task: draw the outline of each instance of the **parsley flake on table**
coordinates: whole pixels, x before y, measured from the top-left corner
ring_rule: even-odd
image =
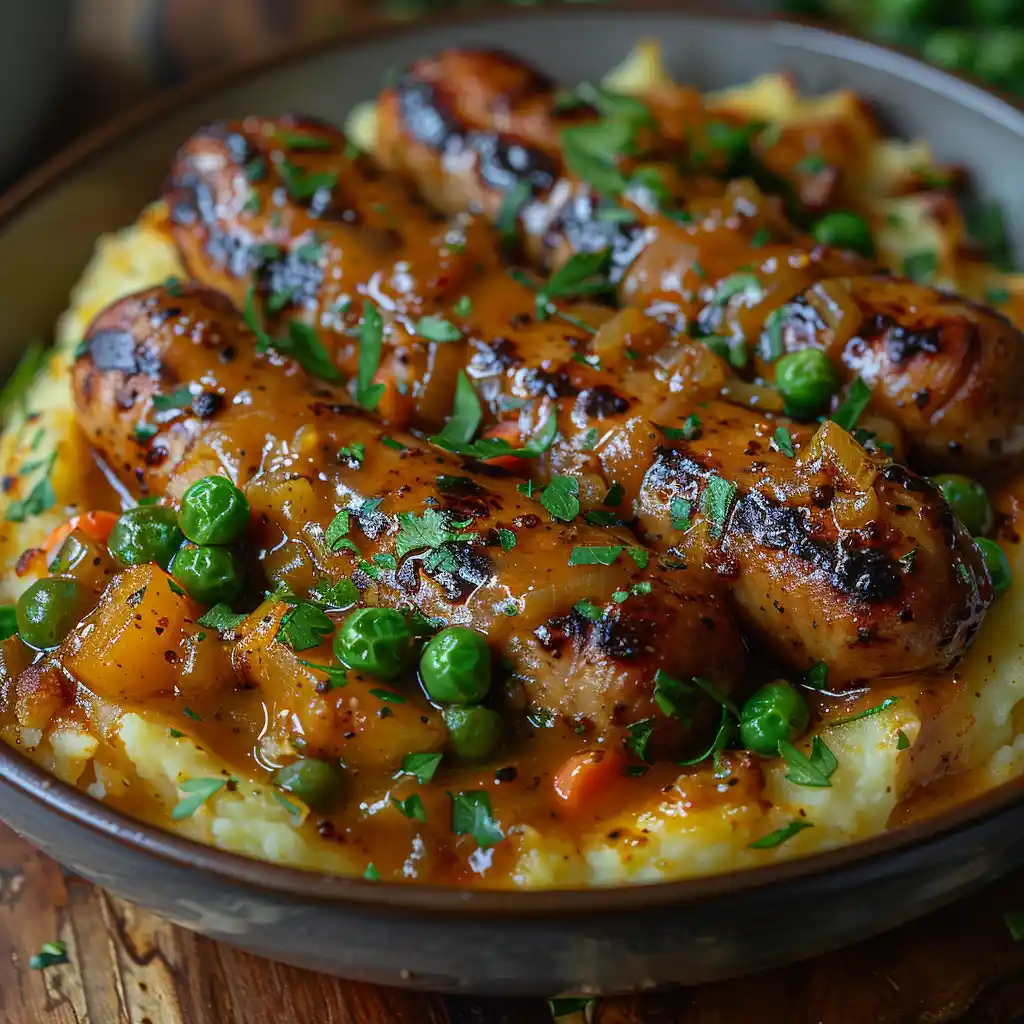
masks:
[[[800,832],[813,826],[811,822],[800,820],[794,820],[788,824],[748,844],[750,849],[769,849],[780,845]]]
[[[838,765],[835,755],[819,736],[813,736],[811,755],[809,757],[791,743],[784,740],[779,742],[779,751],[787,770],[786,779],[798,785],[810,787],[831,787],[830,777]]]
[[[443,758],[442,753],[425,753],[411,753],[404,755],[397,777],[404,775],[414,776],[421,785],[432,780]]]
[[[579,500],[579,478],[562,475],[555,475],[541,493],[541,504],[554,518],[569,523],[579,515],[581,508]]]
[[[67,946],[61,939],[42,943],[39,953],[32,955],[29,960],[29,967],[33,970],[44,970],[53,966],[68,963]]]
[[[455,835],[470,834],[481,848],[493,846],[505,838],[499,822],[494,818],[489,796],[486,792],[477,790],[448,794],[452,801],[452,830]]]
[[[191,778],[179,782],[177,788],[182,792],[189,794],[174,807],[171,812],[172,820],[178,821],[191,816],[208,800],[228,784],[228,780],[223,778]]]

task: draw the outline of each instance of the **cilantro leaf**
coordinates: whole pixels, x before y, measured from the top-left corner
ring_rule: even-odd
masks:
[[[462,339],[462,331],[448,320],[434,316],[424,316],[417,321],[415,329],[417,334],[429,341],[440,343],[454,342]]]
[[[5,517],[7,521],[20,523],[29,517],[46,512],[56,504],[56,496],[50,480],[50,475],[57,456],[56,450],[41,464],[42,474],[26,496],[11,503],[6,510]]]
[[[421,785],[430,781],[434,776],[443,758],[443,753],[411,753],[404,755],[398,775],[407,775],[414,776]]]
[[[509,552],[516,546],[517,540],[516,535],[512,530],[505,528],[499,528],[497,532],[500,545],[503,552]]]
[[[422,822],[426,821],[426,813],[419,793],[414,793],[403,801],[394,796],[391,796],[391,802],[406,818],[418,820]]]
[[[453,410],[452,414],[440,433],[429,438],[430,442],[449,451],[459,451],[470,445],[482,419],[482,408],[476,391],[464,370],[460,370],[457,376]]]
[[[692,525],[691,518],[692,504],[689,500],[679,497],[672,498],[669,506],[670,522],[673,529],[684,531],[689,530]]]
[[[803,679],[804,685],[815,690],[823,690],[827,687],[829,670],[827,663],[823,661],[819,661],[808,670]]]
[[[747,845],[752,849],[767,849],[775,847],[781,844],[807,828],[813,827],[811,822],[800,820],[795,820]]]
[[[710,522],[712,537],[718,537],[722,534],[735,498],[737,489],[736,485],[717,475],[712,475],[708,480],[700,498],[701,511]]]
[[[331,359],[319,337],[318,332],[310,325],[293,320],[286,324],[287,335],[273,339],[272,344],[277,351],[295,359],[304,370],[312,376],[334,383],[340,382],[342,378],[340,372]]]
[[[562,475],[555,475],[541,493],[541,503],[553,518],[566,522],[570,522],[580,514],[579,491],[579,478]]]
[[[659,668],[654,677],[654,702],[665,716],[677,719],[687,725],[692,722],[698,691],[693,685],[678,679]]]
[[[870,387],[865,383],[861,377],[857,375],[851,383],[846,398],[830,419],[847,431],[852,431],[869,402],[872,394]]]
[[[399,560],[410,552],[427,549],[435,550],[446,544],[456,542],[467,542],[475,539],[475,534],[451,529],[467,525],[465,521],[456,521],[450,512],[428,508],[419,516],[414,512],[399,513],[398,517],[400,529],[395,541],[395,552]]]
[[[650,717],[635,721],[626,727],[627,736],[624,740],[624,746],[642,760],[649,763],[648,754],[648,746],[653,730],[655,722],[654,718]]]
[[[499,822],[494,818],[489,796],[486,792],[477,790],[448,794],[452,801],[452,830],[455,835],[470,834],[481,848],[493,846],[505,838]]]
[[[336,581],[320,580],[310,589],[310,599],[316,603],[340,610],[344,610],[358,603],[360,599],[360,591],[353,581],[345,576]]]
[[[347,462],[351,468],[361,466],[365,460],[366,446],[364,443],[354,443],[351,445],[340,448],[335,455],[339,461]]]
[[[234,613],[226,603],[221,602],[208,609],[197,621],[199,625],[215,629],[220,633],[231,633],[243,621],[248,617],[243,613]]]
[[[356,395],[358,403],[366,410],[373,411],[377,406],[385,390],[385,385],[372,382],[379,366],[383,344],[383,321],[377,306],[367,300],[364,304],[363,320],[360,327]]]
[[[325,531],[325,541],[330,551],[338,551],[344,548],[358,552],[358,548],[353,541],[347,538],[350,527],[350,513],[346,508],[337,513]]]
[[[331,690],[343,687],[348,683],[347,671],[344,667],[332,665],[323,665],[311,662],[304,659],[299,659],[299,663],[306,667],[323,673],[327,676],[328,686]]]

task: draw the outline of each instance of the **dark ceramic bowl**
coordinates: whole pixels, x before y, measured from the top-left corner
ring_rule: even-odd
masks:
[[[271,866],[182,840],[126,818],[50,777],[0,742],[0,817],[40,848],[93,882],[182,925],[266,956],[356,979],[445,990],[546,995],[584,991],[613,992],[676,983],[695,984],[808,957],[896,925],[970,890],[1024,859],[1024,782],[1007,785],[937,818],[834,852],[727,877],[599,891],[489,893],[370,883]],[[794,25],[697,16],[631,4],[627,10],[603,7],[521,11],[376,35],[297,55],[234,78],[192,87],[133,114],[62,156],[0,203],[0,280],[3,290],[0,349],[9,366],[29,337],[48,334],[99,233],[128,223],[155,193],[173,150],[196,126],[214,117],[301,110],[339,121],[352,103],[372,96],[386,68],[447,44],[501,45],[526,55],[565,81],[599,77],[643,34],[661,38],[668,64],[681,77],[708,87],[725,86],[774,69],[793,69],[805,91],[850,86],[883,111],[892,132],[931,140],[940,158],[969,165],[981,192],[1003,200],[1013,225],[1024,225],[1024,114],[977,87],[885,49],[833,33]]]

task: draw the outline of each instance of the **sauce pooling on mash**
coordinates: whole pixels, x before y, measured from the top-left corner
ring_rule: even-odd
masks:
[[[843,191],[849,139],[711,112],[694,91],[663,84],[638,97],[587,85],[569,93],[505,54],[455,51],[419,61],[379,97],[373,154],[358,152],[338,129],[306,118],[250,118],[203,127],[178,151],[166,183],[159,225],[185,272],[114,301],[92,319],[69,371],[79,431],[115,488],[21,556],[18,574],[33,581],[6,615],[1,719],[19,744],[77,724],[103,741],[81,783],[139,815],[186,828],[234,794],[272,800],[292,828],[370,878],[523,885],[522,850],[538,835],[570,851],[590,835],[639,848],[649,841],[643,815],[660,806],[759,815],[740,845],[755,859],[816,826],[808,808],[772,815],[780,785],[826,791],[844,768],[836,731],[910,706],[937,714],[963,689],[956,671],[1011,577],[986,489],[1018,469],[1024,453],[1024,338],[999,311],[932,286],[926,273],[892,274],[877,259],[871,221]],[[199,749],[211,773],[171,768],[171,790],[131,768],[128,736],[116,724],[136,716],[174,744]],[[45,500],[33,490],[7,510],[24,522]],[[886,742],[908,751],[917,732],[894,725]]]

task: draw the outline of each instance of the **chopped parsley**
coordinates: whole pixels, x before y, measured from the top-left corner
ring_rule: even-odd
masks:
[[[654,718],[649,717],[634,722],[627,726],[627,735],[623,741],[626,748],[646,763],[650,763],[648,757],[648,746],[654,727],[655,722]]]
[[[872,392],[870,388],[861,377],[857,375],[851,383],[845,399],[830,419],[847,431],[852,431],[870,401]]]
[[[411,753],[404,755],[398,776],[406,775],[415,777],[421,785],[425,784],[433,778],[443,758],[442,753]]]
[[[43,970],[53,966],[68,963],[67,947],[65,942],[60,940],[41,943],[40,952],[30,957],[28,966],[33,970]]]
[[[455,342],[462,338],[462,332],[453,324],[447,320],[434,316],[423,316],[417,322],[415,328],[417,334],[429,341],[439,343]]]
[[[991,287],[986,293],[986,300],[988,304],[998,307],[1007,303],[1011,298],[1009,290],[1004,287]]]
[[[329,191],[334,189],[338,181],[338,173],[333,171],[315,172],[305,170],[287,160],[283,160],[278,163],[277,168],[283,183],[287,191],[292,198],[299,201],[313,198],[321,189]]]
[[[812,153],[803,158],[797,165],[797,170],[804,174],[813,175],[819,174],[825,170],[828,165],[823,156],[819,153]]]
[[[399,704],[406,703],[407,699],[403,696],[391,690],[379,687],[370,689],[368,692],[383,703],[387,704],[390,703]]]
[[[331,666],[310,662],[303,659],[299,659],[299,663],[305,667],[324,673],[327,677],[328,685],[328,689],[336,689],[344,687],[348,682],[346,669],[340,666]]]
[[[573,607],[574,611],[582,617],[592,621],[599,621],[603,616],[603,611],[587,598],[577,602]]]
[[[193,397],[190,388],[186,385],[178,388],[169,394],[158,394],[153,397],[152,402],[153,408],[158,411],[183,410],[190,407]]]
[[[291,817],[293,826],[297,827],[302,824],[304,818],[304,814],[300,807],[287,798],[279,791],[275,789],[272,792],[272,796],[279,805],[286,810]]]
[[[804,685],[815,690],[823,690],[827,687],[829,671],[827,663],[823,661],[819,661],[812,666],[806,673],[803,680]]]
[[[298,151],[329,151],[333,149],[333,142],[326,138],[303,133],[278,130],[275,135],[275,140],[286,149]]]
[[[629,182],[615,165],[619,155],[632,149],[636,130],[635,124],[627,118],[616,118],[565,128],[560,135],[562,153],[567,167],[573,174],[590,184],[597,192],[608,195],[618,195],[627,189]]]
[[[499,528],[497,532],[499,542],[503,552],[509,552],[516,546],[517,540],[515,533],[511,530],[506,528]]]
[[[835,726],[848,724],[865,718],[873,716],[886,710],[899,702],[899,697],[887,697],[879,704],[854,715],[835,720],[829,723],[830,726]]]
[[[549,999],[547,1003],[549,1012],[554,1020],[586,1011],[590,1007],[596,1004],[596,999],[592,997],[562,997],[564,998]]]
[[[502,244],[511,244],[515,242],[517,235],[517,227],[519,214],[523,207],[532,198],[532,190],[529,183],[523,178],[519,178],[511,189],[505,193],[502,199],[497,219],[496,225]]]
[[[190,817],[209,799],[227,785],[228,779],[208,778],[193,778],[181,781],[178,785],[179,790],[190,795],[180,801],[171,811],[172,820],[177,821]]]
[[[426,822],[426,812],[419,794],[415,792],[403,801],[394,796],[391,797],[391,802],[406,818],[418,820],[422,822]]]
[[[363,874],[363,878],[368,881],[375,882],[380,881],[381,877],[378,870],[372,862],[367,864]]]
[[[585,521],[593,525],[604,527],[616,526],[619,522],[619,518],[615,513],[604,510],[596,509],[594,510],[588,510],[584,515]]]
[[[724,305],[737,296],[743,296],[747,301],[749,305],[754,305],[764,297],[764,291],[762,283],[752,272],[739,272],[722,279],[716,286],[714,295],[710,301],[711,305]]]
[[[448,794],[452,801],[452,830],[455,835],[470,834],[481,848],[493,846],[505,838],[499,822],[494,818],[489,796],[486,792],[477,790]]]
[[[750,244],[752,248],[762,248],[770,242],[773,234],[769,228],[763,227],[756,230],[751,237]]]
[[[365,462],[366,445],[363,443],[353,443],[353,444],[339,449],[336,456],[339,461],[346,462],[350,464],[361,465]]]
[[[452,307],[452,312],[457,316],[462,317],[466,317],[472,312],[473,306],[471,299],[467,295],[463,295]]]
[[[356,395],[358,403],[370,412],[376,408],[385,389],[384,384],[372,382],[380,363],[383,341],[383,322],[380,312],[375,304],[367,300],[364,304],[363,320],[360,327]]]
[[[655,674],[653,695],[655,703],[665,716],[677,719],[688,725],[692,722],[696,702],[697,690],[692,684],[681,681],[659,668]]]
[[[897,563],[903,573],[909,574],[914,571],[918,549],[916,546],[897,559]]]
[[[624,487],[619,482],[613,482],[603,500],[602,504],[611,507],[618,507],[620,506],[625,493]]]
[[[787,769],[786,779],[798,785],[810,787],[831,787],[830,777],[837,767],[838,763],[833,753],[819,736],[813,736],[812,749],[809,757],[788,741],[780,741],[779,750]]]
[[[293,319],[286,324],[287,334],[272,340],[273,347],[282,354],[292,356],[309,375],[337,384],[342,380],[340,372],[333,362],[314,328]]]
[[[700,754],[688,760],[674,762],[679,766],[691,766],[703,763],[708,757],[715,757],[715,778],[723,777],[719,763],[724,750],[733,736],[735,729],[735,721],[730,715],[729,709],[723,706],[721,711],[719,725],[709,747]]]
[[[735,498],[737,489],[736,485],[717,475],[708,478],[706,485],[700,497],[700,504],[701,512],[709,520],[711,536],[716,538],[721,536],[728,518],[731,507]]]
[[[49,351],[40,340],[35,340],[30,343],[21,359],[0,392],[0,422],[6,421],[13,409],[19,406],[27,415],[26,402],[33,383],[49,359]]]
[[[939,265],[938,255],[934,251],[924,250],[905,256],[902,269],[904,275],[919,283],[929,283],[934,277]]]
[[[670,522],[673,529],[684,531],[690,529],[692,524],[690,516],[692,508],[692,504],[689,500],[679,497],[672,498],[669,506]]]
[[[702,422],[696,414],[691,414],[685,418],[683,427],[679,428],[657,424],[653,424],[664,436],[668,440],[683,440],[690,441],[699,439],[702,433]]]
[[[358,549],[354,542],[346,537],[350,528],[350,513],[346,508],[337,513],[325,531],[325,541],[329,550],[335,552],[344,549],[352,550],[358,553]]]
[[[319,646],[327,636],[334,632],[335,624],[318,605],[311,602],[292,598],[293,603],[282,619],[277,638],[295,651],[300,651]]]
[[[553,518],[566,522],[570,522],[579,515],[581,508],[579,500],[579,478],[562,475],[555,475],[541,493],[541,503]]]
[[[911,745],[910,741],[903,729],[898,729],[896,735],[896,749],[900,751],[908,749]]]
[[[788,430],[785,426],[779,426],[774,433],[772,439],[772,443],[776,449],[785,456],[789,458],[795,458],[795,451],[792,438]]]
[[[395,552],[399,560],[411,552],[425,549],[435,551],[447,543],[466,542],[476,538],[474,533],[461,532],[461,528],[469,524],[470,520],[456,520],[452,513],[428,508],[420,516],[413,512],[400,513],[398,517],[400,529],[395,541]]]
[[[360,591],[351,579],[343,577],[335,582],[324,580],[317,581],[310,590],[310,600],[323,605],[342,610],[352,606],[360,601]]]
[[[1024,911],[1012,911],[1004,914],[1004,921],[1007,927],[1011,937],[1015,941],[1024,941]]]
[[[203,721],[202,717],[190,708],[186,706],[182,710],[182,714],[194,721],[199,722]]]
[[[775,310],[766,318],[765,323],[763,354],[766,361],[772,363],[778,360],[784,353],[784,345],[782,333],[782,327],[787,315],[786,306]]]
[[[769,849],[780,845],[800,832],[808,828],[813,827],[811,822],[800,820],[795,820],[747,845],[752,849]]]
[[[51,455],[37,465],[43,472],[25,497],[12,502],[7,508],[5,516],[7,521],[20,523],[29,517],[44,513],[56,505],[56,496],[49,477],[58,454],[55,449]]]
[[[586,452],[593,451],[597,444],[599,437],[599,432],[596,427],[591,427],[578,436],[578,446],[580,450]]]
[[[624,550],[624,546],[590,546],[588,547],[574,547],[571,551],[568,564],[572,566],[587,565],[611,565]]]
[[[447,450],[458,450],[471,444],[482,418],[482,408],[475,389],[464,370],[460,370],[457,376],[453,411],[451,416],[440,433],[430,438],[431,442]]]

